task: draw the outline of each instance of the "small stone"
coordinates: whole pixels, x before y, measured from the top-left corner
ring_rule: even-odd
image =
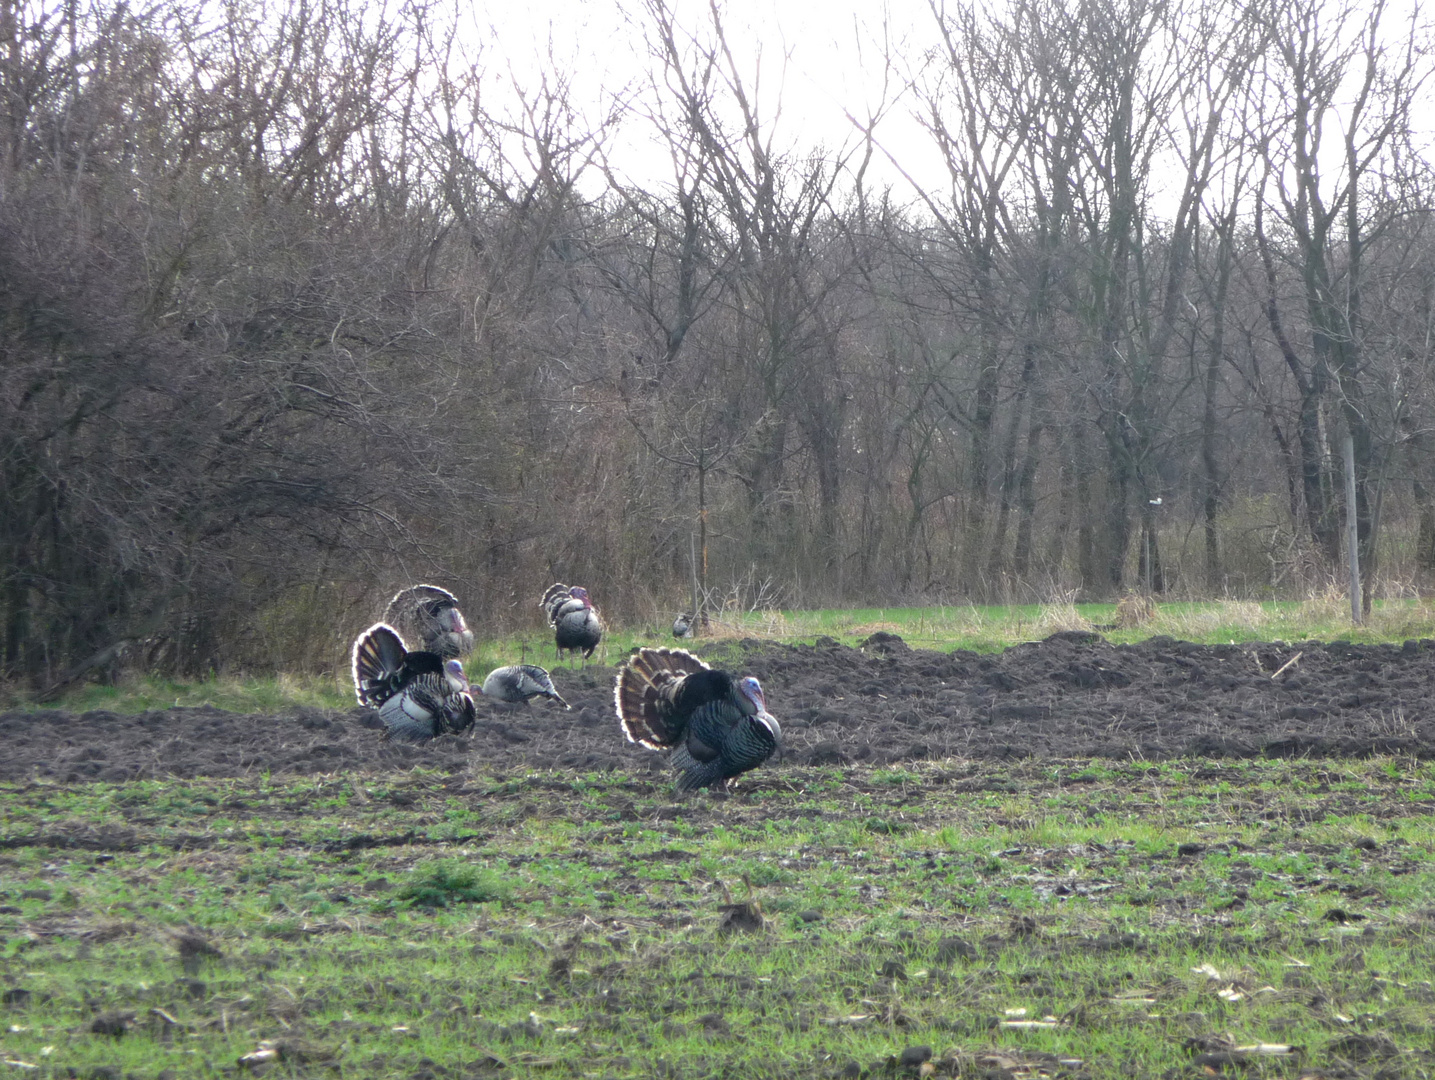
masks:
[[[126,1033],[128,1022],[132,1017],[128,1014],[114,1013],[106,1013],[95,1017],[89,1028],[90,1033],[115,1037],[121,1037]]]
[[[932,1047],[925,1045],[916,1045],[905,1048],[899,1056],[899,1063],[902,1067],[915,1068],[928,1061],[932,1056]]]
[[[960,937],[954,936],[949,936],[941,939],[938,943],[936,953],[936,962],[944,964],[949,964],[959,957],[968,960],[977,959],[978,951],[971,943]]]

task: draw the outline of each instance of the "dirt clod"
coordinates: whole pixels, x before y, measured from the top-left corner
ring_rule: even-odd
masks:
[[[926,1045],[916,1045],[905,1048],[901,1053],[898,1060],[898,1064],[903,1067],[916,1068],[931,1058],[933,1053],[932,1048]]]
[[[121,1037],[127,1033],[129,1022],[135,1018],[133,1013],[108,1012],[95,1017],[88,1028],[91,1033],[113,1037]]]
[[[720,933],[749,932],[756,932],[763,929],[765,922],[760,905],[756,902],[739,903],[722,905],[719,909],[722,914],[718,929]]]
[[[949,936],[941,939],[938,944],[936,954],[936,962],[943,964],[949,964],[960,958],[969,960],[978,958],[978,950],[969,942],[962,938],[954,936]]]

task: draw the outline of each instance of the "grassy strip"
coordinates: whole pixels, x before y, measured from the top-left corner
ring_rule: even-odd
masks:
[[[935,1076],[1180,1075],[1239,1061],[1258,1074],[1429,1076],[1435,951],[1435,770],[1428,762],[1018,763],[995,769],[958,761],[907,769],[789,769],[743,781],[736,794],[673,802],[666,778],[548,773],[334,777],[278,785],[259,780],[0,786],[0,1012],[0,1055],[19,1076],[230,1076],[236,1067],[304,1076],[858,1076],[925,1064]],[[1296,1046],[1284,1055],[1232,1048]]]
[[[1334,596],[1298,603],[1173,603],[1156,605],[1153,617],[1125,621],[1115,604],[864,609],[735,613],[720,615],[696,646],[750,639],[810,643],[825,635],[855,646],[877,631],[897,634],[914,647],[949,651],[960,648],[989,653],[1065,630],[1099,629],[1112,642],[1137,642],[1159,634],[1206,644],[1249,641],[1346,640],[1380,642],[1435,636],[1435,607],[1421,601],[1391,601],[1378,605],[1369,623],[1352,628],[1341,598]],[[226,677],[190,682],[136,676],[114,686],[88,685],[75,690],[54,705],[77,713],[99,708],[126,713],[180,706],[212,705],[236,712],[279,712],[299,706],[344,709],[354,705],[349,675],[346,669],[328,676]],[[494,667],[520,661],[555,666],[551,636],[545,629],[481,642],[465,667],[477,680]],[[666,627],[611,628],[596,660],[615,664],[635,647],[674,644]]]

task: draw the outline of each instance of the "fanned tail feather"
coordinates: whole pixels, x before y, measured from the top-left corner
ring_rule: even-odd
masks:
[[[684,650],[643,648],[639,650],[619,672],[615,680],[615,708],[626,737],[652,749],[668,749],[682,739],[685,730],[669,722],[674,691],[687,674],[708,669],[701,660]]]
[[[522,665],[521,671],[532,683],[540,695],[553,701],[571,711],[571,707],[557,691],[552,682],[550,673],[543,668],[535,665]]]
[[[473,648],[473,631],[468,628],[455,596],[447,590],[431,584],[416,584],[403,589],[392,598],[385,610],[382,621],[404,635],[418,647],[437,653],[445,658],[466,656]]]
[[[398,621],[408,615],[437,602],[444,602],[454,607],[458,606],[457,598],[447,590],[431,584],[418,584],[406,588],[397,593],[390,601],[384,613],[384,620],[390,623]]]
[[[570,587],[561,583],[555,583],[547,589],[539,603],[539,607],[548,615],[551,624],[556,618],[556,609],[570,598]]]
[[[377,623],[364,632],[355,642],[352,653],[352,671],[358,703],[377,707],[392,694],[395,677],[403,667],[408,652],[404,641],[392,627],[384,623]]]

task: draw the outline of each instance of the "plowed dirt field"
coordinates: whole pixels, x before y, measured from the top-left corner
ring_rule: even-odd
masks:
[[[1108,758],[1409,755],[1435,757],[1435,640],[1381,646],[1315,642],[1202,646],[1159,637],[1135,645],[1113,645],[1095,633],[1067,632],[994,655],[916,650],[890,634],[876,634],[856,649],[829,640],[796,647],[753,641],[696,648],[761,679],[786,737],[785,755],[770,766],[863,763],[878,765],[925,759]],[[503,707],[483,702],[473,731],[417,747],[384,743],[372,710],[300,710],[270,715],[238,714],[210,708],[177,708],[132,715],[41,711],[0,713],[0,780],[44,777],[65,782],[179,776],[304,775],[357,769],[470,768],[478,758],[496,770],[525,767],[649,772],[666,768],[661,756],[624,742],[612,710],[612,667],[592,666],[554,671],[555,682],[574,709]]]

